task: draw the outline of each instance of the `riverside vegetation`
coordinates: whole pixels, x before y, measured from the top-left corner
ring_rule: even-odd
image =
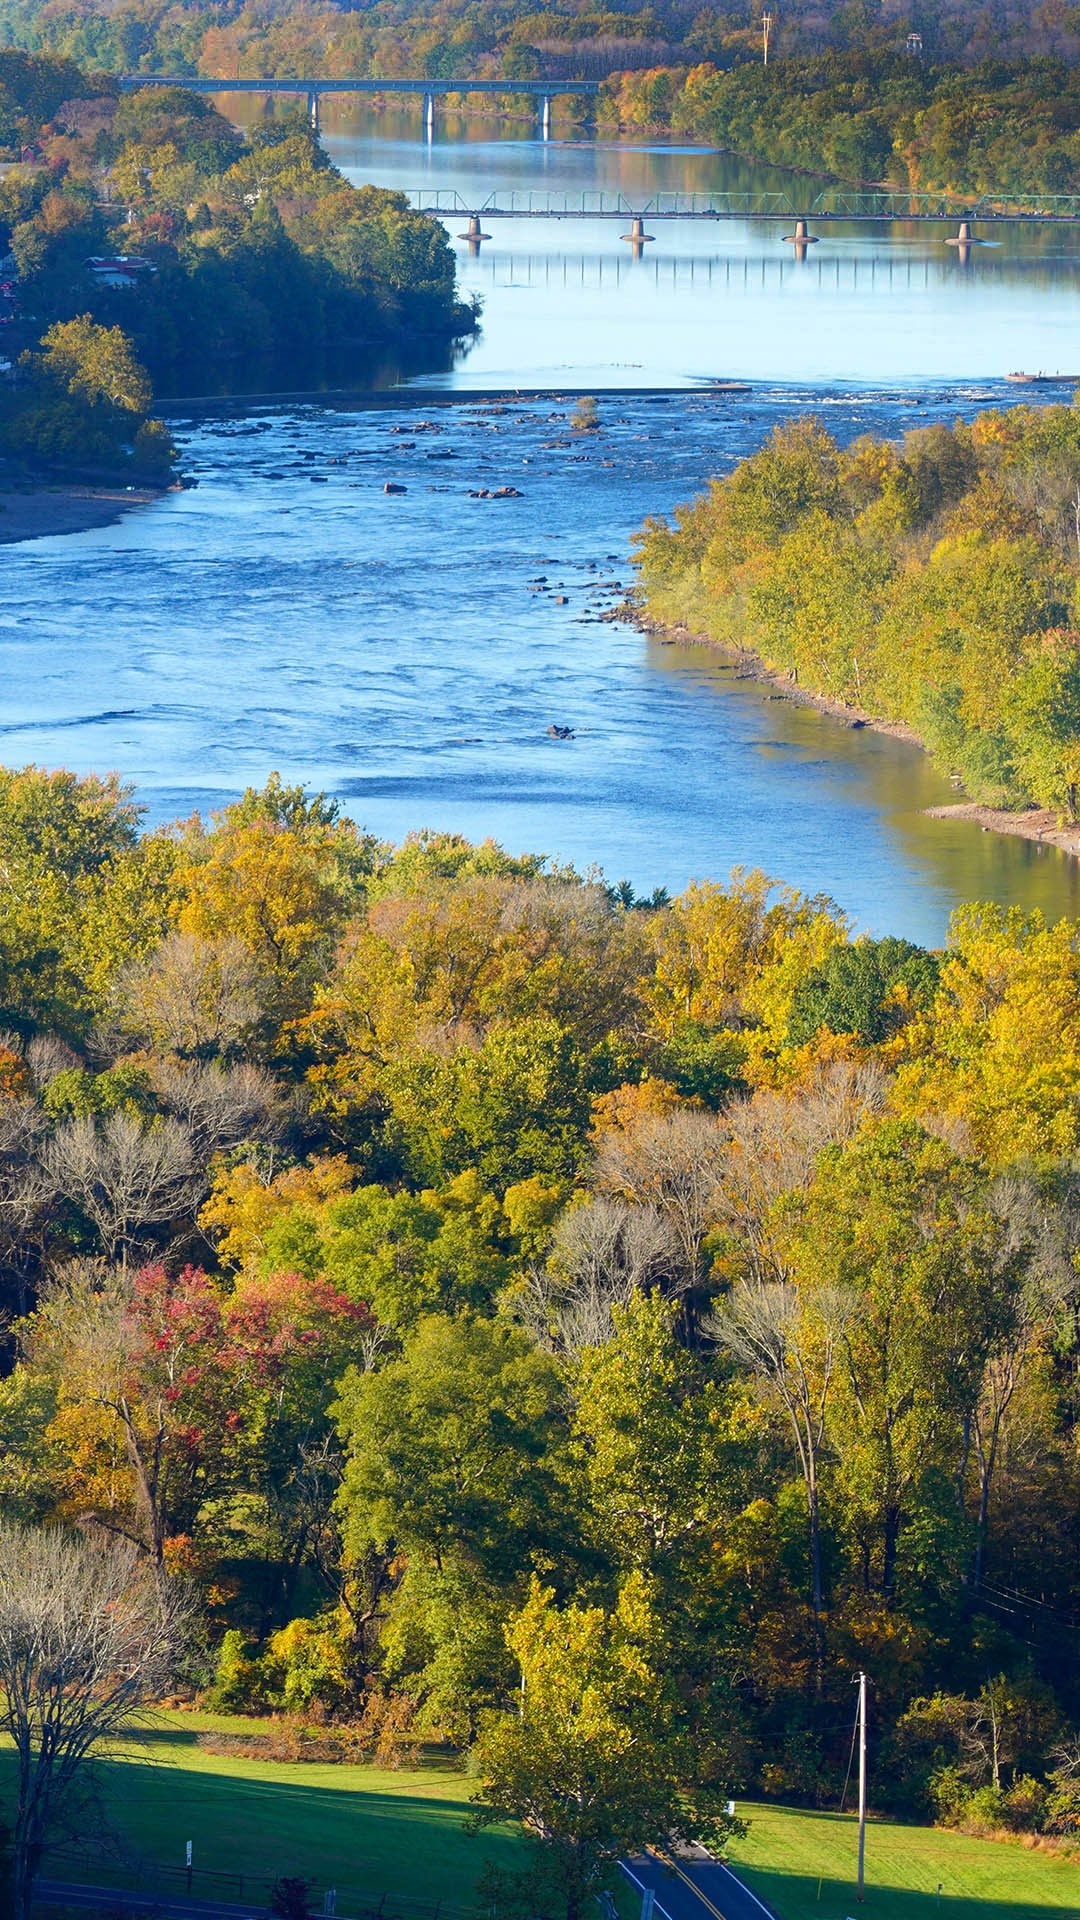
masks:
[[[1080,189],[1080,73],[1073,58],[1002,59],[1000,46],[975,66],[907,59],[894,42],[878,52],[864,46],[805,57],[781,57],[764,69],[759,61],[685,63],[614,75],[604,91],[599,114],[610,125],[668,130],[771,163],[905,189],[1008,200],[1010,196],[1076,194]]]
[[[724,644],[753,651],[809,691],[916,730],[942,768],[957,775],[975,799],[1008,808],[1035,805],[1075,822],[1080,804],[1080,611],[1080,407],[983,411],[971,423],[914,430],[897,443],[865,437],[841,451],[820,423],[810,418],[777,430],[764,446],[668,523],[650,521],[638,541],[645,618],[684,625]]]
[[[208,5],[170,0],[121,0],[107,7],[60,0],[0,0],[0,40],[109,70],[248,76],[323,73],[337,77],[423,75],[446,79],[594,79],[603,82],[596,112],[602,125],[672,132],[764,161],[921,190],[997,196],[1080,191],[1080,14],[1076,8],[1042,3],[1004,12],[964,0],[897,12],[860,0],[822,6],[794,0],[775,19],[770,65],[762,67],[760,9],[753,6],[703,12],[694,0],[659,0],[607,10],[580,0],[540,9],[529,0],[495,8],[484,0],[439,0],[437,5],[387,0],[359,9],[332,3],[253,5],[234,0]],[[555,107],[568,125],[590,109],[564,98]],[[920,30],[925,57],[905,57],[908,28]],[[521,111],[509,86],[503,99],[483,103],[488,110]]]
[[[0,113],[15,149],[26,157],[0,184],[0,246],[10,253],[17,284],[6,311],[6,345],[17,358],[15,381],[0,400],[0,445],[10,461],[37,471],[160,479],[174,459],[165,427],[151,417],[154,390],[172,395],[317,387],[328,380],[364,381],[381,356],[441,359],[455,338],[475,327],[475,313],[456,299],[454,255],[441,225],[409,210],[404,194],[351,186],[328,161],[301,115],[279,121],[244,140],[205,100],[172,88],[119,96],[112,81],[88,78],[66,61],[0,52]],[[90,263],[119,254],[134,259],[127,284],[113,284]]]
[[[424,833],[392,848],[276,777],[215,817],[145,834],[122,786],[33,768],[0,773],[5,912],[0,931],[0,1273],[7,1330],[0,1407],[4,1563],[55,1580],[51,1527],[121,1544],[125,1591],[182,1596],[180,1686],[218,1710],[280,1714],[283,1756],[393,1754],[438,1739],[473,1764],[480,1823],[512,1815],[529,1822],[521,1879],[498,1896],[574,1920],[622,1851],[692,1833],[723,1843],[731,1790],[835,1804],[846,1766],[852,1667],[873,1674],[879,1806],[1064,1846],[1080,1823],[1080,1706],[1074,1658],[1080,1382],[1080,927],[974,905],[957,914],[945,952],[855,936],[837,907],[746,873],[647,902],[536,858]],[[21,1799],[15,1820],[23,1898],[38,1846]],[[101,1546],[79,1590],[99,1592],[110,1565]],[[11,1581],[0,1583],[0,1666],[5,1655]]]

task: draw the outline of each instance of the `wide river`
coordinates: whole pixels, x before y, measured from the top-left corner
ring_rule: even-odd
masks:
[[[334,793],[357,819],[388,838],[425,826],[496,838],[651,888],[756,864],[789,884],[834,895],[860,925],[938,942],[958,901],[979,897],[1080,913],[1078,867],[1058,853],[923,813],[954,794],[915,749],[801,709],[736,676],[708,652],[657,644],[602,616],[629,581],[629,538],[648,512],[666,513],[760,442],[776,423],[814,407],[841,439],[866,431],[893,433],[1018,397],[1000,378],[1009,365],[1064,366],[1077,289],[1074,243],[1028,234],[961,267],[937,235],[830,235],[803,266],[786,257],[776,230],[661,226],[655,252],[633,262],[613,226],[502,222],[463,276],[486,295],[484,334],[458,368],[384,402],[336,400],[174,412],[172,425],[197,485],[92,533],[0,548],[0,752],[5,760],[123,771],[156,821],[221,803],[274,769]],[[354,176],[407,186],[453,184],[478,168],[493,189],[558,171],[560,182],[699,185],[719,156],[515,140],[487,125],[440,129],[430,148],[407,126],[330,125],[329,146]],[[599,394],[600,433],[573,436],[561,388]],[[726,395],[701,385],[704,375],[747,377],[751,391]],[[572,741],[548,738],[550,723],[572,727]],[[520,498],[472,497],[507,484]]]

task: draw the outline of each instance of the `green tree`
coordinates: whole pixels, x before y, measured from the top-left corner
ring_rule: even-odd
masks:
[[[1036,804],[1054,811],[1062,821],[1075,822],[1080,815],[1080,641],[1074,633],[1047,633],[1039,650],[1006,691],[1002,708],[1018,782]]]
[[[573,1514],[556,1471],[565,1429],[561,1387],[555,1366],[519,1330],[494,1321],[431,1315],[420,1321],[397,1358],[373,1373],[348,1372],[342,1383],[335,1414],[346,1451],[340,1506],[347,1559],[358,1560],[371,1548],[394,1559],[397,1580],[387,1603],[383,1639],[388,1671],[422,1703],[428,1723],[464,1742],[472,1738],[481,1706],[498,1699],[509,1678],[500,1625],[534,1564],[552,1564],[573,1534]]]
[[[958,1158],[943,1141],[909,1124],[889,1119],[868,1123],[844,1148],[827,1148],[806,1199],[792,1203],[791,1261],[797,1284],[812,1297],[828,1288],[842,1312],[828,1428],[856,1558],[865,1588],[893,1604],[902,1573],[917,1605],[922,1578],[934,1580],[941,1565],[959,1565],[967,1549],[966,1528],[952,1491],[963,1457],[965,1427],[977,1402],[985,1359],[1020,1282],[1023,1261],[989,1202],[985,1179],[975,1163]],[[906,1532],[910,1533],[910,1555],[902,1557]]]
[[[711,1549],[725,1518],[743,1505],[743,1471],[727,1396],[699,1359],[679,1345],[675,1334],[676,1306],[660,1297],[637,1293],[626,1306],[613,1309],[613,1339],[583,1351],[574,1378],[573,1433],[587,1485],[588,1524],[614,1566],[650,1575],[672,1599],[690,1572]]]
[[[535,1546],[559,1531],[551,1460],[562,1425],[560,1385],[555,1367],[519,1330],[492,1320],[431,1315],[422,1319],[404,1344],[401,1356],[371,1373],[348,1372],[342,1383],[335,1413],[347,1454],[341,1499],[347,1536],[352,1547],[393,1545],[423,1555],[436,1565],[459,1556],[503,1582],[526,1569]]]
[[[819,970],[796,987],[788,1039],[794,1047],[813,1041],[823,1027],[836,1034],[851,1034],[867,1045],[880,1045],[902,1026],[912,1012],[931,1004],[940,969],[935,956],[907,941],[891,935],[876,941],[865,935],[849,945],[834,945],[829,949]]]
[[[651,1847],[671,1849],[693,1840],[721,1848],[731,1833],[745,1830],[724,1812],[725,1785],[708,1779],[710,1758],[684,1729],[675,1692],[664,1669],[663,1638],[647,1580],[635,1574],[624,1584],[616,1608],[556,1606],[554,1592],[534,1581],[527,1602],[506,1627],[506,1640],[521,1675],[520,1708],[491,1716],[478,1743],[476,1760],[481,1780],[474,1823],[479,1827],[512,1817],[525,1825],[534,1858],[526,1872],[526,1887],[568,1920],[581,1920],[591,1900],[613,1884],[618,1860]]]

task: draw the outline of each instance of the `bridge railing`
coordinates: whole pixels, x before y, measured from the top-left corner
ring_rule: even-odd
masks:
[[[180,88],[201,94],[259,93],[274,95],[390,94],[429,95],[440,97],[450,94],[522,95],[556,98],[566,95],[593,97],[601,91],[596,81],[553,80],[469,79],[418,77],[331,78],[317,75],[309,77],[216,77],[146,73],[120,76],[118,83],[122,91],[136,91],[148,88]]]
[[[411,205],[429,212],[529,217],[722,217],[726,216],[796,218],[802,207],[786,192],[714,194],[694,192],[659,193],[643,198],[630,198],[621,191],[600,189],[568,192],[544,189],[495,190],[483,198],[469,199],[457,189],[407,189]]]
[[[587,218],[592,217],[791,220],[801,217],[823,221],[1005,221],[1030,220],[1080,222],[1080,196],[1034,196],[1006,202],[985,197],[974,202],[949,194],[865,190],[833,184],[812,195],[804,195],[795,187],[780,191],[700,192],[660,192],[637,199],[617,190],[596,189],[573,192],[547,188],[497,190],[470,198],[458,189],[424,187],[408,191],[410,202],[415,208],[434,213],[507,217]]]
[[[885,220],[962,218],[971,215],[971,204],[954,195],[921,192],[869,190],[847,187],[837,182],[817,194],[803,211],[818,218],[881,219]]]

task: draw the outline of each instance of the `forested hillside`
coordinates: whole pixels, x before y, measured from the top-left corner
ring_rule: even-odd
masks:
[[[862,49],[803,58],[781,55],[764,68],[760,61],[672,66],[613,76],[599,104],[602,121],[625,128],[662,127],[770,163],[907,189],[1006,199],[1010,196],[1076,194],[1080,189],[1080,69],[1061,58],[1007,61],[1001,48],[976,66],[962,66],[909,58],[897,47],[877,53]]]
[[[446,79],[591,79],[605,82],[596,109],[601,126],[668,131],[772,163],[923,190],[945,189],[967,194],[1074,193],[1080,184],[1080,9],[1045,5],[1006,16],[969,4],[898,12],[850,1],[830,9],[793,6],[774,16],[770,63],[763,66],[759,7],[712,14],[674,0],[605,10],[589,5],[491,7],[474,0],[441,0],[434,6],[387,0],[359,9],[331,4],[176,4],[169,0],[122,0],[108,7],[67,0],[0,0],[0,42],[57,55],[88,69],[214,76],[431,76]],[[589,103],[563,98],[556,108],[567,124],[589,117]],[[473,101],[487,111],[520,112],[509,85],[506,96]],[[921,34],[919,57],[905,52],[909,28]]]
[[[128,1540],[160,1581],[189,1580],[198,1601],[184,1684],[220,1706],[327,1718],[365,1739],[476,1741],[502,1783],[568,1764],[558,1705],[589,1687],[602,1751],[608,1725],[650,1756],[648,1781],[617,1767],[605,1792],[704,1806],[738,1787],[834,1805],[847,1757],[852,1668],[873,1676],[879,1803],[984,1828],[1075,1830],[1080,1513],[1077,1151],[1080,1144],[1080,927],[974,905],[958,914],[944,953],[854,935],[837,907],[745,873],[651,904],[543,861],[437,835],[380,845],[322,800],[273,780],[215,817],[147,834],[118,784],[28,769],[1,775],[0,1251],[6,1331],[0,1398],[0,1492],[5,1514],[31,1526],[59,1520]],[[527,1673],[531,1720],[513,1704]]]
[[[1080,637],[1077,632],[1077,575],[1080,564],[1080,408],[1059,406],[986,411],[967,424],[914,430],[897,443],[863,438],[841,451],[820,423],[809,418],[777,431],[763,447],[668,523],[652,521],[640,536],[639,555],[645,614],[754,652],[805,689],[916,730],[944,771],[957,775],[974,798],[1000,805],[1038,805],[1072,821],[1080,808]]]
[[[13,162],[0,184],[0,248],[9,260],[0,306],[6,352],[18,362],[16,381],[0,402],[0,442],[9,459],[36,469],[160,477],[172,458],[165,429],[148,417],[154,394],[175,396],[369,383],[382,357],[403,365],[444,362],[452,340],[475,328],[475,312],[456,298],[454,257],[443,226],[410,210],[403,194],[350,185],[330,163],[301,114],[278,120],[246,141],[206,100],[174,88],[119,95],[112,81],[87,77],[64,61],[0,51],[0,132]]]
[[[547,7],[525,0],[494,6],[487,0],[379,0],[361,9],[333,0],[109,0],[0,0],[0,43],[61,54],[88,68],[216,75],[324,73],[391,76],[421,72],[441,77],[595,77],[679,60],[729,65],[761,58],[761,8],[750,3],[704,11],[696,0],[648,0],[604,7],[591,0],[563,0]],[[977,0],[927,0],[917,8],[885,6],[874,0],[792,0],[773,16],[774,51],[801,58],[832,50],[871,53],[902,51],[909,29],[920,31],[927,57],[968,65],[988,59],[1052,56],[1074,62],[1080,53],[1080,17],[1076,8],[1051,0],[1006,9]]]

